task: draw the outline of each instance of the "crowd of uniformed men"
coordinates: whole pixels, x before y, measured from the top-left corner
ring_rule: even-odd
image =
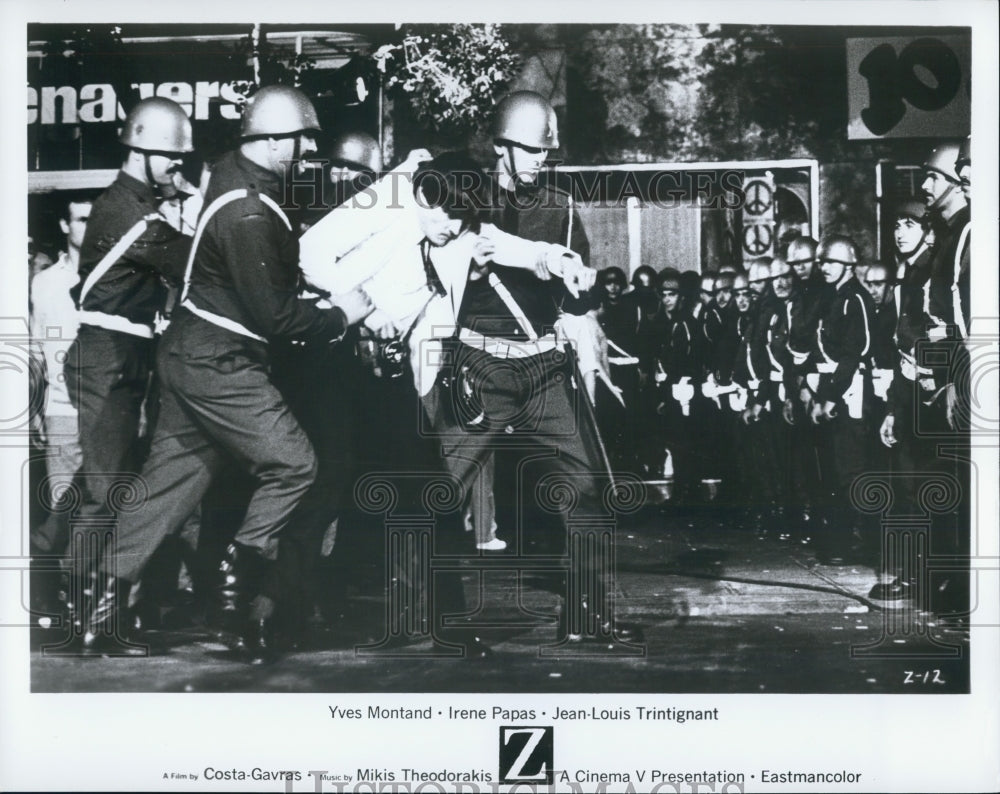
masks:
[[[586,233],[570,197],[539,179],[548,153],[559,145],[555,113],[542,97],[527,91],[508,95],[495,108],[494,161],[484,173],[466,154],[415,152],[387,173],[376,141],[363,134],[345,135],[318,151],[319,121],[307,96],[289,86],[259,89],[246,104],[238,146],[187,183],[178,178],[193,148],[191,125],[181,107],[166,99],[144,99],[130,111],[122,132],[123,164],[114,182],[98,197],[70,195],[63,223],[68,252],[32,279],[33,331],[48,384],[38,432],[50,474],[41,487],[52,513],[32,530],[34,605],[40,616],[65,618],[61,650],[94,654],[147,653],[130,633],[163,617],[161,595],[177,587],[163,548],[179,536],[200,549],[185,565],[213,623],[250,662],[273,658],[276,642],[300,642],[324,578],[337,578],[355,563],[344,524],[353,509],[379,499],[373,472],[392,487],[397,511],[428,504],[428,483],[444,475],[455,491],[440,507],[441,539],[475,553],[503,552],[513,540],[565,555],[571,507],[540,497],[534,507],[545,532],[514,538],[506,523],[513,494],[542,493],[553,478],[574,488],[573,515],[606,515],[612,477],[641,479],[670,506],[662,520],[674,520],[686,508],[775,537],[812,545],[821,564],[868,562],[878,574],[869,597],[888,605],[925,596],[923,569],[884,553],[877,521],[860,510],[851,485],[865,472],[962,473],[934,444],[963,432],[962,343],[969,329],[969,144],[937,146],[927,159],[920,197],[896,207],[894,261],[869,263],[847,235],[785,239],[776,257],[700,273],[639,267],[634,274],[592,267]],[[562,581],[561,640],[641,642],[641,629],[615,621],[607,560],[580,558]],[[458,574],[435,577],[433,637],[479,657],[490,652],[473,631],[445,630],[436,613],[463,611]],[[327,161],[328,212],[296,213],[291,189],[310,159]],[[936,552],[960,556],[968,528],[958,508],[942,516],[932,532]],[[228,532],[218,529],[209,508],[219,487],[246,492]],[[932,589],[949,597],[925,606],[950,614],[963,612],[960,575]],[[433,586],[406,579],[414,567],[402,558],[386,577],[388,589]],[[62,578],[46,574],[45,559],[69,559]],[[922,481],[914,476],[901,498],[919,501]],[[346,202],[360,188],[379,201]],[[412,611],[412,602],[390,594],[390,604]]]

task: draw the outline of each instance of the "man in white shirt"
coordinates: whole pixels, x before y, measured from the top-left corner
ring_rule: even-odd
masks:
[[[564,246],[522,239],[478,222],[478,212],[485,207],[476,189],[486,185],[486,179],[473,160],[458,153],[444,153],[431,161],[426,153],[417,151],[381,179],[311,227],[300,240],[300,266],[310,285],[335,297],[360,287],[367,293],[376,308],[363,322],[382,338],[397,337],[408,352],[415,388],[433,424],[437,391],[433,387],[443,361],[445,340],[453,337],[472,262],[492,260],[535,273],[560,276],[574,294],[593,284],[593,274],[577,255]],[[422,473],[414,466],[442,466],[438,450],[428,451],[421,464],[412,459],[401,462],[412,447],[428,443],[415,425],[407,429],[413,439],[396,440],[393,471],[384,474],[397,487],[398,513],[407,513],[414,495],[410,475]],[[436,577],[433,604],[438,614],[463,612],[461,582],[454,577]],[[464,645],[466,654],[473,657],[488,653],[477,637],[435,626],[434,637]],[[402,411],[414,416],[411,406],[394,401],[379,407],[389,423]],[[409,561],[404,560],[393,580],[405,578]],[[406,623],[389,614],[389,625]]]
[[[61,230],[66,236],[66,248],[53,265],[37,273],[31,283],[32,304],[31,319],[31,334],[37,355],[44,359],[46,378],[46,394],[43,414],[47,477],[44,492],[50,508],[56,506],[63,492],[69,487],[81,461],[76,410],[70,401],[63,370],[67,350],[77,335],[78,325],[77,311],[69,291],[79,281],[78,270],[80,250],[91,208],[91,198],[75,195],[69,198],[59,221]],[[31,543],[38,552],[61,552],[66,541],[65,528],[54,514],[32,534]]]

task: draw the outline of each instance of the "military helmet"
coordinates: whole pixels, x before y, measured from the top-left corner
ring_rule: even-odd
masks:
[[[121,143],[133,149],[150,152],[179,153],[188,153],[193,151],[192,127],[187,115],[181,106],[170,99],[159,97],[152,97],[141,100],[128,114],[119,139]]]
[[[816,258],[821,263],[825,261],[851,266],[857,265],[859,258],[856,244],[848,237],[844,235],[831,235],[822,239],[817,247]]]
[[[375,138],[363,132],[351,132],[339,136],[334,140],[329,150],[329,158],[334,165],[349,167],[361,171],[368,171],[376,173],[382,170],[383,165],[381,148]]]
[[[956,184],[960,182],[957,172],[956,164],[959,154],[959,145],[955,143],[944,143],[935,147],[927,158],[923,165],[924,171],[934,171],[942,175],[950,182]]]
[[[244,109],[240,137],[247,138],[260,136],[275,137],[293,135],[300,132],[311,131],[319,132],[321,127],[313,104],[301,90],[290,86],[280,85],[264,86],[248,100]]]
[[[971,136],[967,136],[960,146],[958,152],[955,164],[955,169],[956,173],[966,166],[971,166]]]
[[[923,223],[927,213],[927,208],[925,203],[914,200],[908,200],[901,203],[897,208],[895,214],[895,219],[907,218],[911,219],[919,223]]]
[[[789,242],[786,254],[786,263],[792,265],[814,260],[816,255],[817,245],[817,241],[811,237],[801,236]]]
[[[770,268],[770,275],[772,279],[791,274],[792,270],[786,259],[781,257],[775,257],[772,261]]]
[[[528,148],[551,150],[559,147],[557,118],[554,110],[550,103],[539,94],[529,91],[519,91],[507,95],[497,105],[494,116],[493,131],[494,142],[506,141]]]

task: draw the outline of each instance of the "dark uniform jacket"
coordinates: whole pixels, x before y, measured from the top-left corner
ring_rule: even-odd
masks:
[[[751,399],[756,399],[756,395],[761,383],[761,374],[758,369],[758,362],[753,359],[752,340],[758,320],[757,303],[751,305],[746,313],[737,315],[737,328],[739,336],[739,343],[732,366],[732,380],[752,392]]]
[[[739,345],[738,314],[735,305],[731,303],[724,309],[711,305],[703,316],[701,326],[704,345],[703,363],[707,374],[713,374],[718,384],[729,384],[734,356]]]
[[[933,323],[925,310],[924,292],[929,278],[933,252],[932,248],[925,248],[914,260],[905,262],[902,274],[897,274],[896,305],[898,318],[895,336],[897,347],[906,354],[912,354],[917,340],[925,337],[928,327]]]
[[[798,373],[812,371],[818,352],[816,344],[816,331],[819,319],[824,316],[833,297],[834,290],[815,274],[806,283],[798,282],[791,298],[786,307],[788,334],[787,347],[792,354],[804,354],[808,356],[805,362],[794,365]]]
[[[952,289],[955,279],[956,261],[962,253],[959,248],[962,231],[969,222],[970,210],[966,205],[946,221],[938,217],[932,224],[935,234],[935,242],[930,268],[929,303],[929,313],[947,326],[953,326],[956,322]],[[969,302],[968,266],[964,270],[964,279],[960,265],[960,290],[965,293],[963,297],[963,306],[968,306]]]
[[[890,293],[885,303],[880,307],[876,307],[873,322],[873,329],[871,351],[871,357],[874,367],[881,369],[894,369],[898,363],[899,357],[895,342],[895,333],[898,322],[897,309],[894,296]]]
[[[817,335],[820,349],[825,360],[831,360],[837,365],[831,376],[822,377],[816,398],[819,403],[839,401],[848,389],[861,363],[870,355],[874,306],[871,297],[853,276],[836,289],[834,297],[821,321]]]
[[[277,175],[257,165],[238,152],[230,152],[214,168],[205,201],[206,210],[217,197],[234,190],[249,189],[249,196],[226,203],[208,221],[196,254],[187,298],[198,308],[239,323],[251,332],[266,338],[313,338],[326,341],[340,337],[346,329],[346,317],[339,308],[319,309],[311,302],[299,300],[298,239],[280,215],[260,197],[267,196],[276,202],[280,199],[281,181]]]
[[[757,395],[757,402],[764,403],[772,396],[777,397],[777,387],[792,371],[792,359],[787,347],[788,331],[786,302],[778,299],[769,288],[751,310],[755,312],[750,341],[750,354],[753,367],[762,383]],[[780,379],[772,379],[771,372],[777,373]]]
[[[570,233],[571,200],[568,194],[550,185],[512,192],[502,188],[494,178],[490,186],[490,206],[482,221],[494,224],[503,231],[530,240],[565,245],[580,255],[585,264],[589,262],[589,243],[577,212],[572,210],[572,229]],[[541,285],[535,272],[499,266],[491,262],[489,267],[507,288],[539,336],[550,332],[557,318],[559,307],[570,313],[581,313],[591,307],[584,297],[579,305],[571,298],[560,279],[553,278]],[[470,328],[484,335],[521,340],[527,338],[511,312],[485,277],[467,284],[458,318],[460,326]]]
[[[701,373],[703,348],[693,320],[679,311],[674,318],[669,317],[662,311],[653,318],[653,334],[657,342],[655,358],[646,365],[650,376],[655,376],[661,367],[667,376],[665,385],[677,384],[686,375],[696,387]]]
[[[151,220],[145,231],[92,287],[80,306],[80,294],[86,279],[109,251],[144,217],[156,213],[159,203],[150,186],[123,172],[119,172],[116,179],[93,203],[80,253],[80,282],[70,290],[74,300],[83,310],[121,316],[135,323],[151,325],[157,312],[165,308],[167,289],[164,279],[177,283],[182,279],[192,240],[161,219]]]

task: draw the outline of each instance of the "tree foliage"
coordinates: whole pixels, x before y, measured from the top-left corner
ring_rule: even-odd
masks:
[[[386,89],[407,101],[416,120],[428,129],[450,136],[471,135],[481,130],[489,120],[494,104],[516,72],[518,60],[501,26],[494,24],[455,24],[407,27],[399,43],[383,45],[373,55],[379,69],[387,75]]]

